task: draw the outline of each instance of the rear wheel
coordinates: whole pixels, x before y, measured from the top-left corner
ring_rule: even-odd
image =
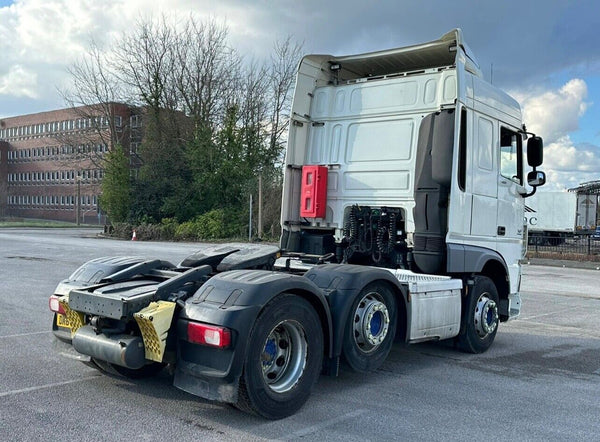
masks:
[[[359,372],[365,372],[375,370],[383,364],[391,349],[396,331],[397,323],[397,308],[395,295],[387,284],[379,282],[367,285],[360,293],[354,302],[347,320],[343,344],[343,356],[352,369]]]
[[[490,278],[483,276],[475,276],[473,284],[466,299],[465,309],[463,310],[465,323],[462,331],[457,338],[457,345],[463,351],[470,353],[481,353],[487,350],[493,342],[498,329],[499,320],[498,307],[499,299],[496,287]]]
[[[309,302],[298,296],[290,294],[282,294],[267,304],[257,319],[250,336],[244,371],[240,383],[237,407],[242,410],[263,416],[269,419],[280,419],[295,413],[307,400],[321,372],[324,348],[321,324],[317,313]]]

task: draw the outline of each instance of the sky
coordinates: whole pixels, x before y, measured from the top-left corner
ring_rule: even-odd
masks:
[[[68,67],[83,55],[91,40],[107,45],[129,30],[137,20],[164,15],[173,21],[192,14],[201,19],[215,19],[228,25],[231,45],[249,59],[267,57],[275,41],[289,35],[302,44],[304,52],[346,55],[404,46],[436,39],[453,28],[461,28],[465,39],[477,58],[486,79],[505,90],[520,102],[528,129],[543,137],[545,146],[543,170],[547,173],[548,184],[539,190],[551,191],[572,188],[583,182],[600,179],[600,6],[596,0],[388,0],[186,0],[0,0],[0,118],[62,108],[65,104],[58,91],[69,85]]]

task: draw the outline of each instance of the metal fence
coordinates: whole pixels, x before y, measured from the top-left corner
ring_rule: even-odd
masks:
[[[563,236],[556,234],[548,235],[530,235],[528,239],[527,257],[558,259],[570,259],[586,261],[600,261],[600,238],[594,238],[592,234]]]

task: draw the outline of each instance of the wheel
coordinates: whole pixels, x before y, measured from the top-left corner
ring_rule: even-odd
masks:
[[[490,278],[483,276],[475,276],[474,283],[466,299],[465,308],[463,311],[465,324],[464,331],[459,334],[457,341],[458,347],[463,351],[471,353],[481,353],[487,350],[493,342],[498,328],[499,320],[498,307],[499,299],[496,287]]]
[[[139,379],[156,375],[165,367],[165,364],[154,362],[148,364],[138,369],[131,369],[94,358],[91,359],[96,368],[111,375],[127,377],[131,379]]]
[[[308,398],[321,372],[324,349],[323,334],[318,314],[307,300],[292,294],[283,294],[269,302],[258,317],[250,335],[246,359],[238,393],[238,401],[236,405],[239,409],[271,419],[280,419],[291,415],[301,408]]]
[[[359,294],[353,304],[348,318],[342,346],[344,359],[354,371],[361,372],[373,371],[382,365],[391,349],[396,331],[397,321],[397,311],[395,294],[386,284],[378,282],[367,285]]]

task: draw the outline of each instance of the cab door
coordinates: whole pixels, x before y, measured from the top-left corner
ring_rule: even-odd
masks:
[[[518,132],[500,123],[499,128],[499,163],[498,186],[497,227],[497,238],[500,243],[504,240],[511,242],[520,241],[523,237],[524,222],[523,217],[524,201],[521,194],[525,190],[523,186],[523,169],[522,164],[523,160],[522,137]]]
[[[482,246],[493,249],[496,235],[498,178],[497,137],[498,126],[496,121],[481,113],[474,112],[473,143],[473,152],[470,169],[472,174],[472,186],[473,198],[471,224],[471,235],[479,240]]]

